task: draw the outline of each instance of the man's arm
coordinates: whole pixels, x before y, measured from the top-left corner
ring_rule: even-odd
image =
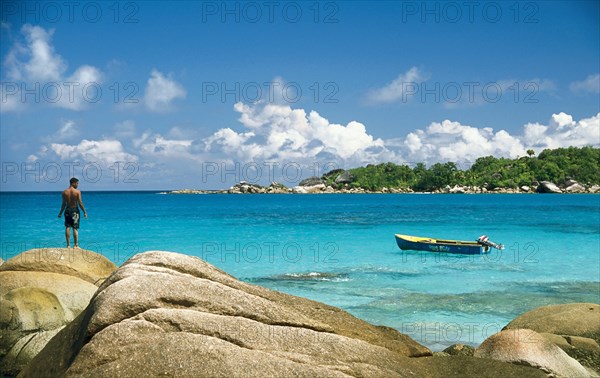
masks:
[[[83,211],[85,219],[86,217],[87,219],[87,213],[84,207],[81,196],[81,192],[79,190],[77,198],[79,206],[80,206]]]
[[[67,201],[66,195],[63,191],[62,196],[62,203],[60,211],[58,215],[59,219],[62,215],[62,214],[66,207]]]

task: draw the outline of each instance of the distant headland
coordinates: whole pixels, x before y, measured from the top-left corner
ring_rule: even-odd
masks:
[[[569,148],[546,149],[536,156],[532,150],[527,151],[528,156],[512,159],[489,156],[479,158],[467,169],[461,170],[455,162],[437,163],[427,168],[424,163],[419,163],[412,167],[389,162],[344,170],[340,169],[333,170],[320,177],[309,177],[292,188],[273,181],[268,187],[242,181],[227,189],[214,190],[181,189],[162,193],[168,194],[270,194],[367,193],[600,193],[600,149],[592,147],[567,147]]]

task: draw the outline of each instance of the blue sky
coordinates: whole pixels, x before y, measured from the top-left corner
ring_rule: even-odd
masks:
[[[409,164],[454,161],[466,169],[477,157],[489,155],[511,157],[524,156],[525,150],[587,145],[600,146],[600,2],[209,2],[4,2],[1,6],[1,130],[2,190],[57,190],[65,187],[70,175],[81,177],[85,190],[125,190],[227,187],[241,179],[267,184],[274,179],[290,186],[300,179],[338,167],[346,168],[385,161]]]

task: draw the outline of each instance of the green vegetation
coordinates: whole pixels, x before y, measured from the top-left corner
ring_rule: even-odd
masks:
[[[413,167],[391,163],[385,163],[347,170],[351,176],[348,180],[336,181],[342,170],[331,171],[323,176],[326,184],[338,188],[346,186],[350,188],[362,188],[366,190],[380,190],[384,188],[411,188],[418,191],[431,191],[453,185],[476,186],[488,189],[503,188],[517,188],[524,185],[531,186],[537,181],[550,181],[561,185],[569,178],[585,185],[600,184],[600,149],[591,147],[548,149],[543,151],[536,158],[532,150],[527,151],[528,156],[521,157],[516,159],[498,158],[491,156],[478,158],[468,169],[461,169],[454,163],[437,163],[428,168],[422,162]]]

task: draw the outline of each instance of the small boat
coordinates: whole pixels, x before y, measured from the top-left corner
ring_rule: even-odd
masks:
[[[444,253],[467,254],[482,254],[489,253],[493,247],[500,250],[505,246],[490,241],[487,236],[483,235],[475,241],[466,241],[454,240],[438,239],[423,237],[396,234],[395,236],[398,247],[403,250],[411,250],[437,252]]]

